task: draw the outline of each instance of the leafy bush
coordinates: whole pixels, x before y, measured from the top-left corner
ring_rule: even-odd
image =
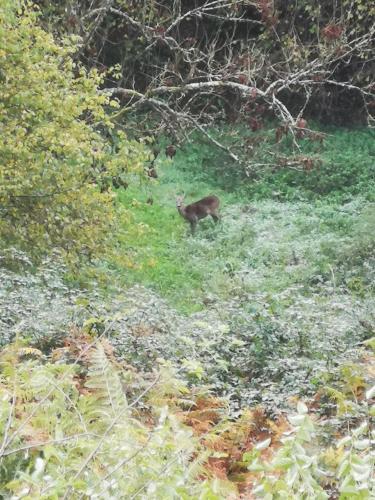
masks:
[[[118,320],[113,323],[112,340],[118,351],[125,359],[141,369],[151,369],[158,358],[168,359],[180,366],[191,381],[209,384],[215,392],[229,397],[233,414],[245,406],[260,402],[272,413],[278,408],[287,406],[290,395],[311,394],[325,381],[322,377],[327,371],[333,374],[345,361],[358,358],[358,350],[353,344],[353,329],[362,330],[356,318],[348,312],[355,302],[347,301],[345,307],[336,296],[325,303],[324,310],[319,296],[315,300],[290,296],[290,306],[285,312],[280,309],[276,317],[268,310],[271,306],[265,296],[247,295],[242,302],[237,299],[227,302],[216,302],[212,309],[185,317],[170,308],[168,304],[146,290],[134,287],[123,297],[112,303],[112,312]],[[100,318],[107,313],[100,306],[95,314]]]
[[[0,267],[0,345],[4,346],[18,337],[29,341],[40,348],[45,349],[58,345],[71,324],[78,324],[84,320],[77,305],[77,301],[84,296],[83,292],[68,287],[64,282],[63,277],[65,268],[57,256],[51,257],[43,261],[36,271],[27,255],[14,249],[8,249],[0,254],[0,262],[7,267]],[[8,268],[13,265],[13,270]]]
[[[141,170],[146,154],[138,142],[128,140],[120,131],[117,135],[116,147],[112,147],[98,131],[110,131],[113,127],[105,108],[118,106],[117,102],[100,93],[98,89],[104,78],[95,70],[88,72],[74,61],[74,52],[77,48],[77,39],[66,39],[58,46],[52,36],[39,27],[37,10],[28,3],[4,0],[0,9],[0,58],[1,62],[0,125],[2,140],[0,146],[0,237],[7,244],[19,244],[34,256],[50,251],[51,247],[59,247],[66,258],[75,261],[81,257],[92,257],[103,252],[103,243],[115,230],[119,211],[113,211],[113,194],[98,191],[97,186],[106,175],[115,176],[122,172]]]
[[[298,403],[298,414],[288,417],[292,427],[281,440],[282,444],[270,462],[261,461],[261,452],[270,445],[270,438],[258,444],[253,450],[244,455],[244,460],[250,462],[249,470],[259,473],[258,483],[252,492],[259,498],[276,499],[282,498],[295,499],[328,499],[333,495],[341,500],[352,499],[368,499],[373,498],[375,491],[375,481],[374,474],[375,458],[372,449],[375,442],[375,433],[371,426],[371,422],[374,415],[375,405],[371,406],[371,400],[375,393],[375,386],[367,391],[367,399],[370,405],[365,404],[367,410],[366,415],[360,425],[335,443],[336,450],[332,447],[327,450],[322,450],[317,439],[322,432],[312,418],[307,414],[308,408],[302,403]],[[329,465],[332,470],[323,470],[324,464],[328,469]],[[324,428],[324,423],[319,425]]]

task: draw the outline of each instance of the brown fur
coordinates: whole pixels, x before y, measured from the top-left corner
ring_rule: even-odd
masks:
[[[184,197],[179,195],[176,199],[176,205],[177,209],[181,216],[185,218],[190,224],[192,233],[194,234],[196,226],[199,220],[204,218],[209,215],[210,215],[216,223],[220,219],[219,210],[220,201],[218,197],[212,195],[204,198],[198,201],[193,203],[186,206],[183,203]]]

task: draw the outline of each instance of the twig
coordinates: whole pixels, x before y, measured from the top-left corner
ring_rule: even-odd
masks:
[[[3,440],[0,449],[0,458],[1,460],[4,455],[5,457],[5,450],[7,445],[7,441],[8,435],[12,422],[12,418],[14,414],[15,410],[16,402],[16,379],[14,379],[14,386],[13,390],[12,403],[10,408],[9,413],[5,427]]]
[[[3,452],[3,456],[7,456],[23,451],[51,444],[59,444],[76,439],[83,437],[94,436],[92,437],[97,437],[97,435],[92,433],[82,433],[70,436],[59,439],[50,440],[23,446],[15,449],[8,450]]]

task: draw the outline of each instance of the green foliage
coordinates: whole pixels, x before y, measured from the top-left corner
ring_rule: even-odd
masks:
[[[34,361],[10,362],[6,350],[1,382],[6,384],[8,398],[0,422],[6,429],[15,377],[19,380],[20,402],[31,411],[41,401],[47,401],[45,412],[37,409],[31,433],[49,444],[5,456],[2,482],[15,494],[29,486],[37,497],[48,487],[58,495],[69,487],[73,493],[93,495],[101,478],[99,494],[117,496],[116,486],[132,495],[141,488],[143,496],[228,498],[227,487],[214,481],[198,482],[205,456],[188,431],[177,424],[169,409],[164,420],[162,408],[177,396],[190,406],[182,374],[189,382],[209,384],[214,392],[230,396],[232,416],[249,403],[262,402],[271,413],[287,405],[291,394],[311,394],[323,384],[329,384],[320,412],[327,416],[337,404],[341,413],[326,426],[331,426],[329,434],[309,418],[301,405],[301,415],[289,419],[294,428],[270,463],[257,459],[258,473],[263,474],[257,496],[272,494],[274,498],[297,498],[303,488],[306,498],[324,498],[325,492],[340,493],[343,500],[356,488],[367,499],[374,485],[365,483],[373,458],[368,449],[374,439],[370,434],[341,443],[334,451],[321,449],[319,438],[327,440],[331,446],[342,428],[355,422],[368,418],[375,409],[367,408],[361,398],[367,375],[351,361],[361,354],[358,343],[370,336],[374,326],[372,206],[359,196],[347,204],[333,204],[332,199],[309,202],[252,201],[216,189],[162,161],[157,165],[159,179],[151,184],[133,184],[127,191],[119,191],[118,200],[128,208],[130,221],[122,226],[120,246],[126,255],[126,268],[114,263],[100,266],[112,278],[121,271],[124,285],[142,281],[187,310],[203,309],[186,317],[149,290],[135,286],[103,296],[99,288],[83,293],[68,288],[61,279],[62,269],[50,259],[37,273],[25,273],[25,266],[33,270],[25,255],[14,251],[1,255],[8,268],[1,271],[0,307],[5,313],[0,324],[0,336],[6,342],[15,336],[33,339],[34,345],[49,349],[61,341],[70,323],[82,328],[95,338],[95,334],[110,335],[121,358],[148,374],[138,379],[130,369],[123,370],[106,352],[106,344],[98,345],[84,371],[77,362],[73,367],[60,358],[57,364],[29,347],[17,346],[23,358],[38,357]],[[195,237],[188,236],[188,229],[174,207],[174,193],[184,191],[191,200],[214,191],[223,199],[223,220],[217,228],[211,221],[202,221]],[[158,364],[159,381],[148,391],[140,406],[132,405],[145,389]],[[163,481],[164,468],[174,450],[180,459],[172,468],[169,482]],[[149,422],[141,419],[146,407],[161,433],[149,432]],[[29,445],[30,436],[20,433],[12,444],[19,448]],[[46,379],[56,390],[52,399],[44,400]],[[70,422],[79,430],[84,435],[72,438]],[[117,416],[125,414],[123,423],[117,422]],[[100,444],[102,436],[114,438]],[[25,413],[17,415],[21,426]],[[199,449],[197,461],[189,462]],[[155,204],[145,203],[151,195]],[[68,442],[54,442],[68,436]],[[181,442],[173,439],[182,432]],[[66,383],[56,382],[66,375]],[[84,387],[76,384],[84,378]],[[369,389],[368,400],[375,394]],[[329,455],[333,464],[326,464]]]
[[[98,133],[112,128],[106,108],[118,107],[118,103],[97,91],[104,78],[95,70],[88,72],[73,60],[78,38],[65,39],[58,46],[52,36],[38,26],[38,11],[27,3],[3,0],[0,12],[0,63],[1,67],[0,116],[0,128],[2,139],[0,146],[0,236],[5,243],[20,245],[36,256],[57,246],[68,260],[77,260],[80,256],[93,257],[102,253],[105,240],[115,231],[117,215],[113,208],[113,194],[99,192],[97,187],[103,175],[114,176],[123,171],[140,170],[146,156],[141,146],[118,131],[115,149]]]
[[[130,247],[131,266],[116,267],[128,284],[140,282],[155,289],[187,312],[197,310],[213,295],[227,297],[237,292],[238,287],[249,286],[252,279],[252,290],[278,291],[297,283],[315,283],[331,279],[333,269],[336,285],[343,283],[362,289],[371,286],[371,263],[374,241],[372,227],[373,218],[371,204],[359,197],[344,203],[339,201],[344,194],[341,190],[329,197],[321,197],[312,202],[306,200],[301,182],[293,181],[290,186],[268,184],[268,180],[248,181],[231,194],[224,190],[226,176],[235,180],[235,174],[222,156],[217,163],[215,148],[198,142],[189,149],[177,154],[172,166],[164,160],[158,162],[159,179],[151,185],[133,185],[129,190],[119,192],[119,199],[131,214],[133,224],[126,227],[122,237],[122,245]],[[200,222],[200,229],[194,239],[189,236],[185,222],[175,210],[175,194],[185,191],[188,202],[214,192],[221,198],[223,217],[222,221],[216,228],[209,219]],[[288,204],[279,202],[283,190],[289,190],[294,201]],[[303,177],[317,178],[317,172],[303,173]],[[371,191],[371,172],[367,172],[367,188]],[[261,201],[268,193],[275,201]],[[154,200],[152,206],[145,201],[150,197]],[[299,176],[298,172],[290,172],[290,176]],[[341,142],[336,145],[345,151]],[[273,183],[278,174],[272,174]],[[295,198],[304,200],[297,204]],[[242,170],[236,165],[237,174]],[[319,172],[319,177],[327,178]],[[283,272],[288,265],[288,273]]]
[[[341,205],[325,199],[314,202],[283,202],[272,200],[252,200],[240,193],[228,193],[194,177],[195,172],[181,172],[182,159],[179,151],[173,163],[161,157],[157,163],[158,179],[145,184],[129,177],[129,189],[118,191],[118,200],[126,209],[129,217],[119,234],[118,253],[123,255],[120,260],[96,264],[95,273],[108,277],[106,295],[101,293],[101,282],[90,283],[92,291],[85,294],[68,288],[62,281],[56,266],[51,260],[39,275],[3,272],[0,305],[6,314],[0,330],[4,343],[18,333],[45,349],[57,344],[70,321],[100,335],[111,323],[109,332],[119,350],[128,361],[141,369],[151,370],[158,357],[171,360],[193,380],[209,384],[219,393],[231,396],[232,410],[237,411],[244,405],[262,402],[271,412],[286,405],[290,394],[311,394],[322,384],[322,375],[328,371],[333,378],[328,382],[331,387],[340,365],[356,359],[359,343],[372,335],[375,323],[372,206],[360,197]],[[216,227],[210,219],[201,221],[195,236],[191,238],[187,225],[175,209],[175,194],[183,191],[189,201],[211,193],[219,195],[222,202],[222,220]],[[136,284],[152,288],[148,292]],[[78,283],[81,276],[76,274],[73,279]]]
[[[262,131],[252,132],[244,124],[230,127],[223,127],[212,130],[212,135],[240,154],[242,148],[247,149],[241,165],[234,162],[219,150],[217,150],[198,134],[193,135],[192,141],[184,145],[181,154],[176,156],[175,163],[178,168],[192,177],[229,191],[241,192],[244,197],[250,196],[254,199],[274,198],[280,200],[314,200],[323,198],[339,202],[346,201],[359,194],[371,201],[375,200],[375,169],[374,165],[375,147],[375,136],[372,129],[348,129],[320,128],[327,135],[322,144],[307,138],[298,140],[300,151],[296,151],[291,139],[287,137],[276,143],[275,138],[275,131],[269,122]],[[306,158],[311,159],[311,168],[306,168]]]
[[[324,429],[324,423],[319,425],[307,414],[308,410],[304,403],[299,403],[297,409],[299,414],[288,417],[293,429],[287,432],[281,440],[282,444],[270,462],[262,460],[261,453],[270,445],[271,439],[267,440],[254,447],[252,451],[244,454],[244,461],[249,462],[249,470],[259,473],[258,482],[253,491],[259,498],[264,498],[268,500],[285,498],[292,499],[330,499],[329,492],[338,493],[339,500],[358,499],[371,499],[375,493],[375,481],[373,473],[375,464],[375,459],[372,449],[375,439],[375,434],[371,427],[371,413],[374,408],[373,404],[371,410],[371,397],[374,393],[375,386],[367,392],[367,398],[370,403],[366,408],[365,418],[359,426],[337,442],[334,458],[330,460],[331,470],[322,470],[323,456],[332,453],[319,447],[319,435]]]
[[[256,498],[320,499],[337,494],[341,500],[373,498],[374,494],[373,387],[364,395],[368,374],[355,358],[364,353],[360,345],[372,346],[375,321],[374,290],[374,145],[372,130],[328,130],[324,144],[301,138],[297,152],[288,136],[276,143],[272,124],[255,132],[239,126],[210,131],[237,152],[240,143],[246,143],[248,158],[238,166],[197,136],[178,152],[172,163],[162,157],[155,163],[160,177],[150,185],[136,179],[148,157],[143,147],[112,128],[109,112],[119,104],[98,90],[105,80],[96,70],[86,71],[75,60],[78,38],[65,38],[59,44],[39,26],[39,11],[27,2],[3,1],[0,7],[0,214],[1,243],[28,249],[34,259],[56,247],[60,250],[34,270],[33,260],[14,248],[0,254],[0,344],[8,345],[0,354],[0,496],[39,498],[81,497],[100,498],[228,498],[234,490],[223,482],[208,479],[203,465],[210,455],[175,415],[194,404],[187,384],[207,384],[214,393],[228,396],[232,417],[247,405],[262,402],[270,414],[289,405],[290,395],[313,394],[319,386],[323,402],[317,411],[326,416],[337,410],[336,418],[318,423],[300,402],[289,422],[292,427],[272,458],[265,459],[271,440],[263,441],[244,457],[257,476]],[[96,265],[114,284],[103,293],[95,281],[86,292],[66,286],[61,258],[77,264],[81,257],[98,257],[114,232],[117,238],[110,241],[117,258]],[[222,201],[223,220],[216,226],[209,220],[201,221],[196,237],[189,236],[186,224],[175,209],[174,196],[183,190],[191,201],[214,191]],[[291,53],[290,64],[297,69],[304,56],[286,31],[279,43]],[[113,178],[131,182],[128,190],[104,192]],[[158,7],[154,2],[142,12],[149,22],[158,18]],[[348,13],[363,17],[363,0],[354,0]],[[303,1],[299,7],[310,16],[319,15],[319,8]],[[49,6],[55,21],[64,19],[64,8]],[[357,427],[336,443],[337,434],[354,422]],[[128,53],[146,42],[139,39],[128,44]],[[268,31],[260,39],[265,47],[273,42]],[[120,362],[103,336],[111,337]],[[328,440],[331,447],[322,451],[322,440]],[[310,33],[315,36],[322,26],[316,25]],[[72,276],[78,283],[84,273]],[[131,14],[140,14],[134,3]]]
[[[293,289],[270,294],[255,290],[223,300],[214,295],[207,297],[212,301],[205,310],[186,316],[174,310],[171,306],[149,290],[136,286],[124,290],[114,287],[110,294],[103,295],[96,286],[91,292],[69,288],[62,279],[64,268],[55,260],[46,260],[37,272],[25,272],[26,256],[15,252],[2,256],[22,260],[22,273],[3,269],[0,273],[0,307],[2,314],[0,325],[0,337],[2,346],[17,337],[46,352],[63,343],[65,332],[73,325],[93,334],[108,334],[117,349],[127,361],[142,371],[151,371],[158,359],[163,358],[174,362],[191,381],[210,384],[217,393],[230,395],[232,410],[237,412],[243,405],[261,402],[272,412],[286,405],[290,394],[312,392],[323,382],[322,375],[329,369],[331,377],[323,380],[333,388],[337,387],[335,366],[357,356],[357,349],[352,348],[364,329],[358,321],[368,317],[373,305],[369,301],[367,311],[357,299],[352,300],[341,292],[327,298],[317,295],[306,296],[306,290]]]
[[[12,341],[17,336],[25,340],[29,340],[32,344],[46,350],[61,343],[62,338],[72,322],[77,324],[83,321],[82,315],[76,303],[84,298],[84,292],[70,288],[64,283],[63,276],[66,270],[59,259],[54,256],[44,260],[39,266],[37,270],[34,269],[31,260],[23,253],[10,248],[7,252],[1,252],[0,261],[7,267],[0,267],[0,345],[3,346]],[[8,269],[12,265],[14,270]]]
[[[262,443],[254,448],[253,452],[244,455],[244,460],[250,461],[249,470],[263,472],[259,484],[254,490],[259,498],[266,498],[270,500],[274,498],[303,499],[316,499],[323,500],[329,498],[319,483],[319,479],[325,474],[318,468],[318,455],[311,450],[315,431],[313,422],[307,414],[307,408],[303,403],[299,403],[297,415],[289,416],[289,420],[293,427],[291,431],[281,439],[282,445],[269,464],[262,464],[260,457],[260,451],[270,443]]]
[[[365,421],[357,428],[353,430],[350,434],[342,439],[337,446],[343,449],[343,453],[339,461],[337,474],[339,479],[339,483],[340,499],[344,500],[355,499],[371,499],[375,493],[375,481],[373,472],[375,464],[375,460],[371,450],[375,441],[375,432],[369,429],[369,422]]]
[[[197,480],[203,459],[197,441],[193,439],[191,431],[183,427],[168,408],[168,398],[161,398],[164,380],[172,381],[171,373],[164,379],[155,371],[153,382],[135,382],[133,372],[127,371],[111,362],[104,343],[97,342],[90,350],[86,349],[87,376],[77,362],[68,365],[63,361],[57,362],[21,359],[18,345],[11,345],[1,353],[0,393],[2,404],[0,408],[0,456],[2,461],[0,494],[7,497],[11,495],[32,498],[59,498],[67,494],[75,498],[83,495],[92,498],[132,497],[145,498],[194,498],[213,499],[225,497],[225,488],[218,489],[214,482]],[[152,428],[137,415],[139,409],[148,412],[148,422],[153,421]],[[124,390],[129,391],[132,386],[133,401],[128,403]],[[152,388],[159,394],[159,404],[150,395]]]
[[[15,343],[0,352],[0,456],[2,463],[0,471],[0,494],[6,497],[11,495],[32,498],[57,498],[63,495],[99,497],[180,498],[225,499],[236,490],[227,482],[202,478],[207,475],[204,464],[211,452],[203,449],[190,430],[181,424],[174,411],[193,404],[190,392],[176,370],[168,363],[163,363],[147,379],[114,357],[110,345],[105,340],[89,339],[81,331],[70,338],[80,350],[57,349],[49,359],[34,349]],[[373,497],[375,485],[372,472],[375,464],[372,449],[375,438],[371,423],[375,408],[373,401],[375,386],[366,391],[365,411],[358,426],[337,440],[338,422],[330,431],[330,447],[325,449],[320,442],[329,422],[312,420],[304,403],[297,404],[298,414],[287,417],[291,426],[271,455],[267,453],[272,439],[265,439],[244,454],[242,463],[247,463],[257,479],[251,491],[256,498],[323,499],[338,491],[340,500],[355,498],[366,500]],[[223,428],[231,430],[227,421]]]

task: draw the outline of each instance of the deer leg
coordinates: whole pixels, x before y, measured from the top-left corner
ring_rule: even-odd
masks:
[[[219,216],[216,214],[211,214],[211,216],[215,223],[217,223],[219,220]]]
[[[194,219],[190,221],[191,229],[191,234],[194,235],[195,233],[195,231],[197,223],[197,219]]]

